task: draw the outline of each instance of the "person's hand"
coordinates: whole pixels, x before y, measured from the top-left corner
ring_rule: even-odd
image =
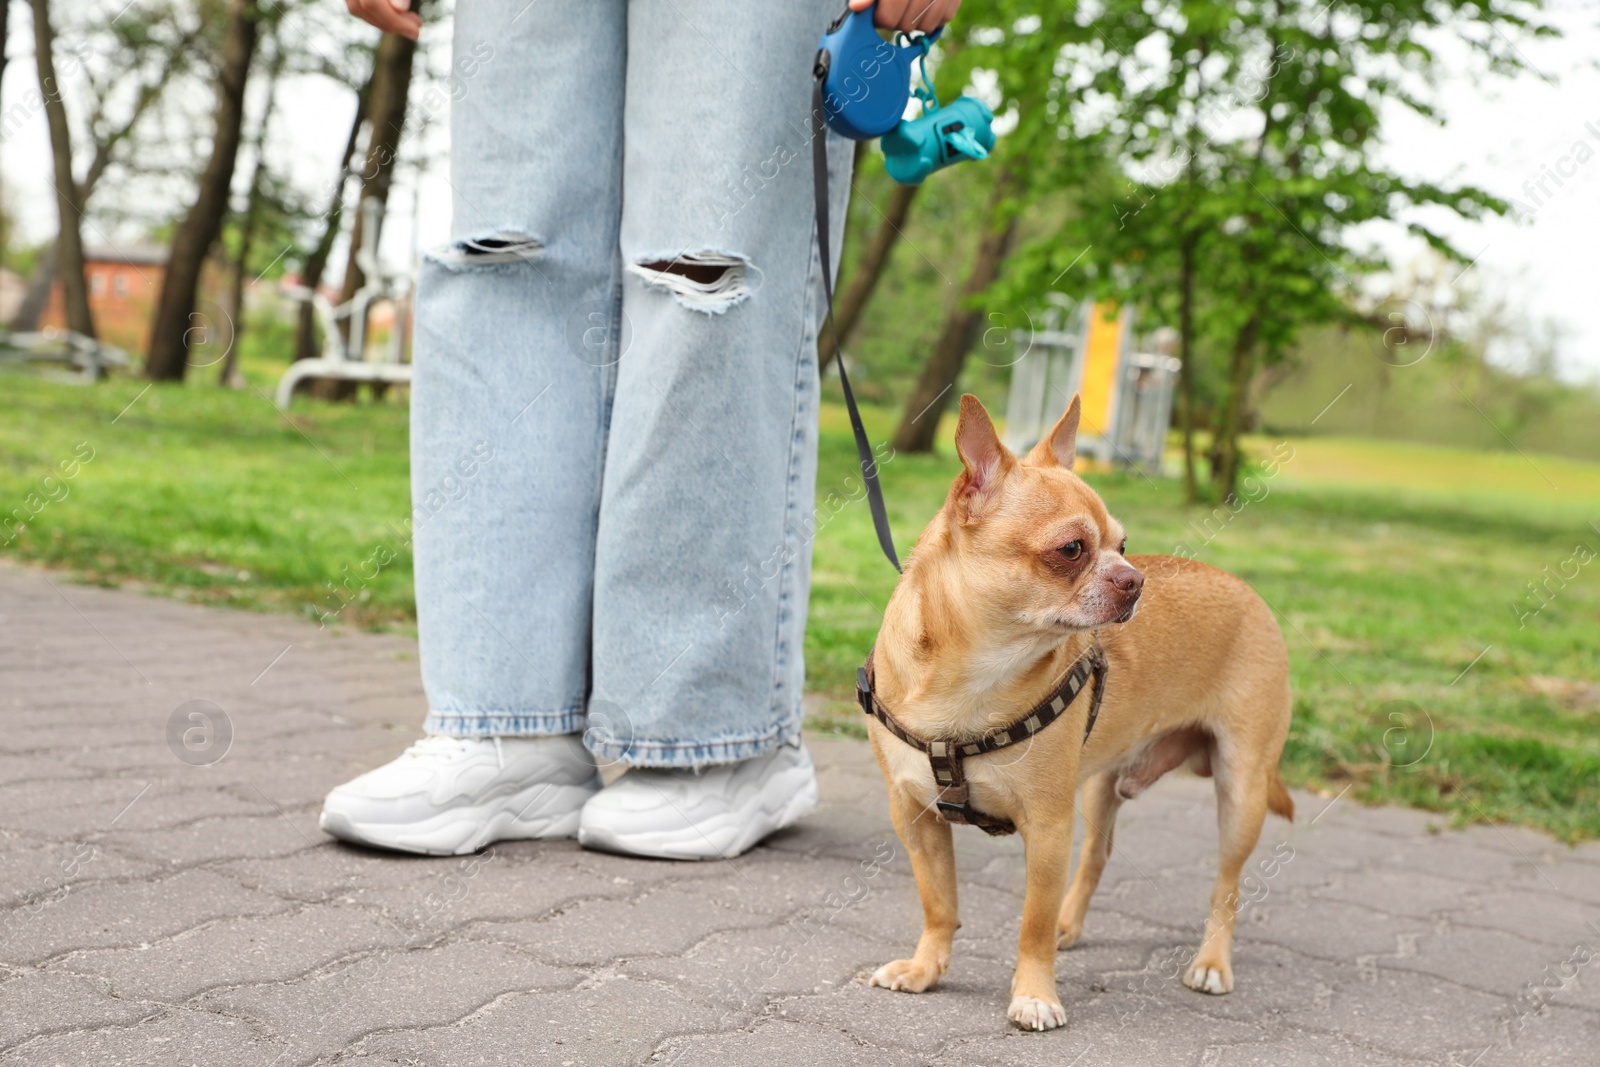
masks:
[[[383,31],[397,34],[414,40],[418,40],[421,24],[420,16],[411,10],[411,0],[345,0],[350,13]]]
[[[955,16],[962,0],[878,0],[873,23],[880,28],[909,32],[915,30],[930,33],[947,23]],[[861,11],[868,7],[874,0],[849,0],[850,11]],[[357,0],[350,0],[354,11]]]

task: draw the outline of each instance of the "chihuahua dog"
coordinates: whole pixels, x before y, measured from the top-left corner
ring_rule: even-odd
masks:
[[[983,406],[970,394],[962,397],[956,443],[963,466],[942,509],[922,534],[888,605],[865,681],[864,706],[880,705],[899,729],[874,716],[869,725],[871,743],[888,786],[893,822],[911,860],[924,912],[924,928],[912,957],[883,965],[870,984],[913,993],[932,989],[947,969],[958,914],[947,773],[937,781],[929,754],[946,751],[934,738],[974,754],[998,733],[1002,741],[965,760],[961,798],[989,822],[1013,825],[1025,843],[1026,886],[1018,954],[1007,1017],[1022,1029],[1048,1030],[1066,1022],[1055,983],[1055,954],[1075,941],[1108,857],[1118,806],[1179,765],[1214,778],[1220,835],[1219,868],[1202,942],[1183,976],[1190,989],[1220,995],[1233,989],[1231,954],[1241,869],[1256,846],[1267,810],[1292,820],[1294,807],[1277,770],[1291,712],[1286,648],[1272,612],[1244,581],[1191,559],[1125,555],[1126,535],[1096,492],[1072,473],[1081,404],[1076,395],[1056,427],[1020,461],[1001,443]],[[1054,721],[1017,743],[1019,721],[1053,692],[1073,694]],[[1078,783],[1087,832],[1071,887],[1067,886]],[[1078,662],[1103,665],[1095,680],[1066,691],[1060,682]]]

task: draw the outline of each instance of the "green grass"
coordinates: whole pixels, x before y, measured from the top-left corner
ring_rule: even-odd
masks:
[[[116,379],[88,389],[8,375],[0,380],[6,399],[0,421],[0,553],[71,571],[84,580],[107,585],[131,581],[186,599],[293,612],[312,618],[334,611],[341,622],[362,626],[410,623],[414,618],[410,555],[403,526],[409,507],[406,410],[398,405],[355,406],[301,403],[291,419],[278,414],[261,385],[239,392],[210,387],[151,386]],[[398,557],[347,602],[328,588],[341,583],[382,545]],[[28,504],[29,493],[45,505],[8,547],[6,520]],[[71,459],[82,443],[94,452],[71,479],[60,478],[59,462]],[[42,481],[54,472],[60,487],[51,491]]]
[[[1114,474],[1089,476],[1129,531],[1132,551],[1165,552],[1180,543],[1251,582],[1276,610],[1290,647],[1297,709],[1283,767],[1291,784],[1438,811],[1456,822],[1501,821],[1537,826],[1569,842],[1600,836],[1600,558],[1582,567],[1522,626],[1512,605],[1584,545],[1600,550],[1600,466],[1540,455],[1488,454],[1358,439],[1294,439],[1295,455],[1260,498],[1205,534],[1205,508],[1184,512],[1176,483]],[[396,555],[337,616],[341,625],[408,628],[415,614],[402,523],[408,508],[405,410],[399,403],[353,406],[300,403],[287,420],[265,398],[273,368],[246,364],[255,387],[239,394],[204,385],[151,387],[123,379],[84,389],[10,375],[0,380],[0,507],[8,511],[46,497],[42,481],[84,441],[95,454],[2,553],[104,584],[134,582],[165,595],[314,617],[342,605],[328,590],[381,547]],[[878,553],[867,509],[858,500],[833,509],[828,494],[848,497],[855,455],[842,409],[824,407],[815,570],[807,648],[809,686],[828,701],[814,726],[851,734],[859,715],[849,703],[854,670],[873,639],[895,575]],[[957,465],[947,445],[935,456],[895,456],[882,469],[901,553],[943,499]],[[868,411],[875,439],[887,436],[893,412]]]

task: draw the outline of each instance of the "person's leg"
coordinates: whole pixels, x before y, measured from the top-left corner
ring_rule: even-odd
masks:
[[[411,439],[416,597],[423,678],[429,701],[428,732],[460,736],[552,734],[580,731],[587,681],[593,545],[614,361],[603,326],[616,300],[625,7],[621,2],[517,5],[461,0],[456,17],[456,57],[491,48],[494,56],[461,84],[452,114],[453,241],[423,260],[418,297]]]
[[[598,758],[641,768],[691,768],[775,755],[798,738],[804,677],[803,648],[813,530],[818,389],[815,344],[822,297],[815,241],[809,111],[812,64],[821,30],[838,8],[837,0],[782,5],[636,0],[630,5],[622,237],[624,327],[630,342],[620,359],[596,545],[593,698],[586,742]],[[618,787],[652,778],[630,774],[587,806],[581,840],[636,851],[625,842],[603,840],[594,818],[627,802]],[[842,224],[852,145],[830,137],[833,218]],[[748,827],[729,831],[727,850],[748,847]],[[800,752],[792,769],[812,789],[810,765]]]
[[[423,259],[418,285],[412,414],[413,544],[422,674],[430,709],[424,728],[432,737],[409,756],[333,792],[323,825],[339,836],[418,851],[461,851],[500,837],[571,834],[579,806],[598,785],[592,763],[574,736],[539,744],[522,738],[573,734],[582,728],[587,685],[594,536],[616,355],[606,328],[619,298],[618,232],[620,217],[626,6],[622,1],[522,5],[461,0],[456,10],[451,112],[453,213],[451,242]],[[427,801],[407,800],[426,784]]]

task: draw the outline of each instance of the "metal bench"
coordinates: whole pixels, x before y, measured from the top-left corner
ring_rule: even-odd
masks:
[[[124,350],[70,330],[47,329],[43,331],[11,333],[0,330],[0,365],[53,364],[73,367],[73,373],[51,373],[52,377],[76,383],[87,384],[103,379],[111,367],[127,367],[130,359]]]
[[[347,302],[335,305],[321,294],[302,286],[284,285],[281,290],[291,299],[313,306],[323,330],[323,352],[319,358],[294,361],[284,373],[277,386],[275,400],[278,409],[287,411],[298,384],[309,379],[335,379],[359,382],[410,383],[413,366],[404,362],[406,332],[400,310],[407,305],[414,283],[409,271],[384,271],[377,258],[382,212],[376,200],[368,197],[362,201],[363,224],[362,241],[355,258],[366,280]],[[367,319],[372,304],[392,300],[396,309],[395,324],[387,347],[379,359],[365,359]]]

